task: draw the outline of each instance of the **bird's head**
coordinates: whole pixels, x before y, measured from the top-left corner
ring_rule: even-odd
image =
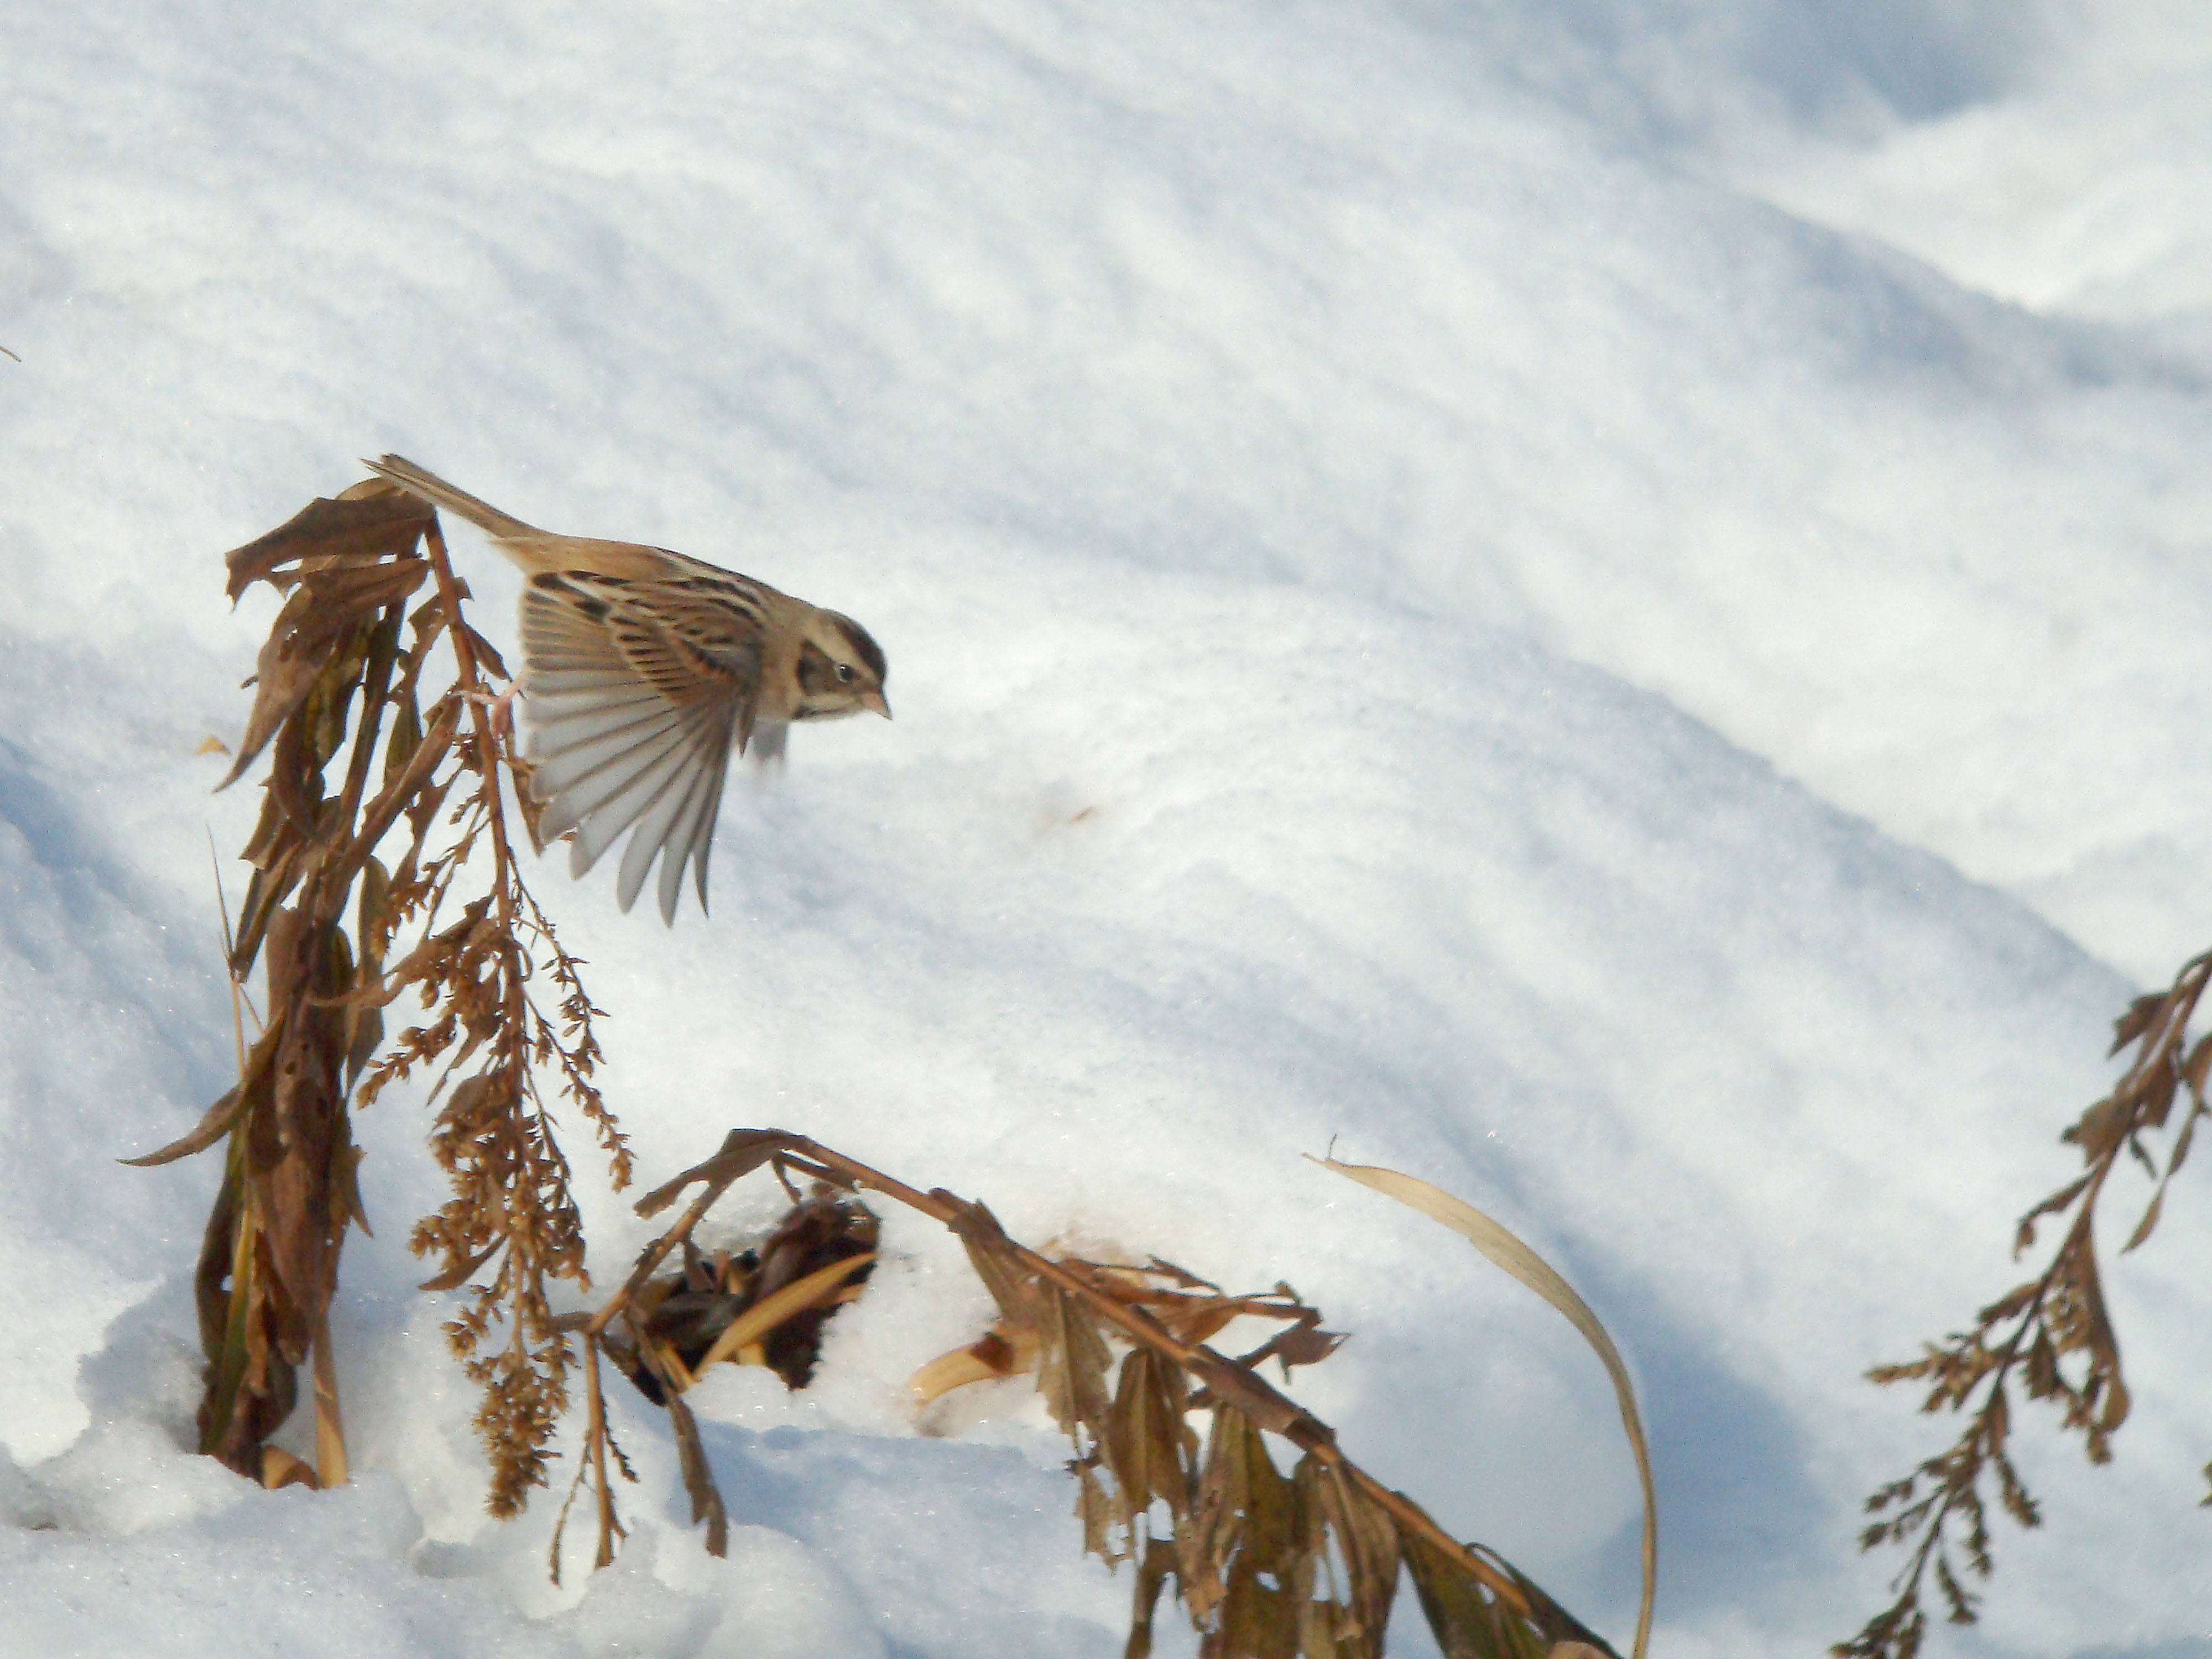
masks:
[[[798,697],[793,717],[800,720],[838,718],[869,710],[890,719],[891,714],[883,690],[888,668],[883,651],[862,626],[840,613],[816,608],[808,617],[802,632],[797,666]]]

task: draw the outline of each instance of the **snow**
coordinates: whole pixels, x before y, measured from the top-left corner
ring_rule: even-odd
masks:
[[[887,1217],[886,1262],[803,1395],[732,1372],[698,1396],[737,1525],[727,1564],[702,1555],[655,1414],[618,1396],[633,1540],[617,1569],[544,1581],[553,1504],[489,1523],[461,1379],[401,1242],[436,1195],[415,1100],[394,1092],[360,1121],[374,1238],[348,1244],[337,1339],[359,1482],[339,1494],[258,1493],[188,1453],[196,1363],[188,1277],[214,1168],[118,1169],[194,1121],[232,1066],[208,849],[242,842],[254,791],[209,797],[269,606],[224,607],[216,558],[395,448],[534,522],[678,546],[859,616],[888,649],[897,719],[800,733],[787,776],[725,805],[712,921],[617,915],[607,880],[537,877],[610,1016],[608,1086],[654,1182],[744,1122],[798,1128],[909,1180],[986,1199],[1016,1236],[1153,1250],[1235,1285],[1289,1279],[1356,1339],[1297,1387],[1355,1455],[1623,1639],[1634,1601],[1634,1482],[1601,1371],[1560,1320],[1448,1239],[1300,1158],[1328,1148],[1435,1180],[1522,1228],[1595,1304],[1640,1373],[1664,1513],[1660,1653],[1814,1652],[1872,1611],[1893,1562],[1851,1548],[1863,1492],[1941,1444],[1947,1428],[1858,1380],[2008,1286],[2011,1219],[2070,1168],[2054,1133],[2102,1088],[2109,1018],[2207,941],[2212,811],[2197,644],[2212,629],[2212,266],[2201,189],[2212,29],[2181,4],[1765,3],[946,4],[191,8],[133,0],[91,13],[17,8],[0,155],[0,453],[7,455],[0,744],[0,1158],[13,1176],[0,1211],[0,1654],[1114,1654],[1127,1586],[1081,1559],[1059,1446],[1019,1388],[987,1389],[915,1422],[902,1381],[988,1316],[956,1245],[925,1222]],[[2201,1475],[2211,1214],[2185,1175],[2155,1241],[2110,1275],[2137,1407],[2101,1472],[2033,1416],[2020,1441],[2049,1524],[2004,1530],[1984,1627],[1933,1650],[2023,1655],[2212,1653]],[[647,1235],[617,1198],[587,1199],[601,1278]],[[502,637],[514,582],[471,532],[455,549]]]

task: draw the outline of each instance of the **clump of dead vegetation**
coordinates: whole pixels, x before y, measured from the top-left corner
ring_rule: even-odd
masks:
[[[918,1402],[980,1379],[1029,1375],[1069,1440],[1085,1547],[1135,1570],[1128,1655],[1149,1655],[1160,1597],[1171,1584],[1209,1659],[1369,1659],[1380,1654],[1402,1570],[1442,1650],[1454,1659],[1533,1659],[1614,1651],[1495,1552],[1452,1539],[1412,1499],[1380,1484],[1340,1449],[1334,1432],[1261,1376],[1324,1361],[1342,1340],[1289,1287],[1234,1295],[1170,1263],[1118,1264],[1044,1255],[1008,1237],[982,1204],[912,1187],[798,1134],[746,1130],[638,1205],[648,1217],[701,1189],[596,1310],[555,1313],[590,1290],[585,1242],[556,1111],[593,1136],[617,1189],[632,1174],[623,1133],[595,1085],[600,1012],[518,866],[519,838],[538,843],[528,771],[505,715],[513,686],[498,652],[470,624],[433,508],[381,480],[357,485],[227,556],[232,599],[264,582],[284,599],[258,661],[253,703],[226,786],[266,750],[271,757],[240,910],[223,942],[237,1010],[239,1079],[189,1134],[135,1163],[156,1165],[222,1146],[225,1166],[195,1274],[205,1368],[201,1449],[264,1484],[337,1485],[347,1471],[328,1323],[346,1229],[366,1226],[350,1115],[411,1079],[435,1111],[428,1139],[452,1194],[409,1238],[437,1270],[423,1288],[458,1298],[447,1334],[482,1395],[475,1424],[488,1455],[489,1511],[512,1517],[548,1479],[580,1367],[586,1418],[550,1564],[557,1580],[569,1508],[588,1492],[604,1566],[622,1539],[616,1481],[634,1476],[612,1433],[605,1364],[665,1414],[707,1548],[726,1548],[727,1515],[685,1394],[716,1363],[762,1364],[802,1388],[817,1364],[824,1322],[862,1288],[877,1259],[879,1224],[863,1192],[910,1207],[954,1231],[1000,1310],[994,1329],[915,1374]],[[1437,1216],[1560,1308],[1595,1344],[1613,1375],[1647,1496],[1644,1598],[1634,1651],[1648,1640],[1654,1551],[1649,1462],[1621,1360],[1579,1298],[1495,1223],[1407,1177],[1331,1164]],[[785,1182],[792,1208],[750,1249],[702,1249],[698,1224],[734,1182],[766,1167]],[[295,1408],[311,1359],[317,1455],[312,1468],[270,1443]],[[1279,1328],[1237,1358],[1208,1346],[1230,1324],[1255,1317]]]
[[[2134,1251],[2153,1234],[2171,1182],[2187,1158],[2197,1124],[2209,1115],[2206,1083],[2212,1075],[2212,1036],[2188,1041],[2191,1022],[2212,975],[2212,951],[2188,962],[2167,990],[2139,997],[2117,1021],[2112,1054],[2134,1045],[2134,1055],[2109,1094],[2085,1110],[2060,1139],[2081,1150],[2084,1172],[2033,1205],[2016,1224],[2014,1258],[2030,1251],[2045,1224],[2063,1228],[2043,1269],[1979,1310],[1972,1328],[1925,1346],[1919,1359],[1876,1367],[1868,1374],[1877,1385],[1923,1385],[1923,1412],[1966,1413],[1966,1425],[1953,1444],[1871,1495],[1862,1548],[1901,1544],[1909,1553],[1893,1584],[1894,1599],[1851,1639],[1832,1649],[1838,1659],[1914,1659],[1928,1632],[1927,1589],[1931,1582],[1949,1623],[1974,1624],[1979,1596],[1968,1579],[1987,1580],[1993,1570],[1988,1494],[2021,1528],[2039,1526],[2041,1509],[2021,1480],[2008,1449],[2015,1392],[2057,1409],[2062,1431],[2080,1436],[2087,1459],[2101,1465],[2131,1407],[2117,1336],[2106,1307],[2095,1232],[2099,1205],[2124,1157],[2139,1166],[2154,1188],[2121,1253]]]
[[[272,754],[258,823],[241,856],[252,871],[226,951],[234,988],[262,969],[260,1030],[248,1048],[241,1030],[240,1079],[189,1135],[134,1163],[155,1165],[225,1143],[225,1175],[203,1243],[196,1284],[209,1373],[199,1419],[202,1449],[252,1476],[305,1477],[268,1439],[294,1409],[301,1366],[316,1355],[317,1480],[343,1480],[345,1464],[326,1326],[346,1227],[366,1224],[349,1121],[394,1080],[424,1072],[436,1112],[429,1149],[452,1181],[452,1199],[414,1228],[411,1248],[439,1264],[432,1288],[468,1289],[447,1334],[483,1393],[476,1422],[491,1457],[493,1512],[514,1515],[546,1477],[547,1445],[568,1403],[570,1343],[555,1327],[548,1291],[556,1280],[586,1284],[584,1237],[544,1089],[566,1100],[595,1131],[617,1187],[629,1178],[629,1153],[591,1077],[600,1054],[580,970],[521,878],[512,826],[529,821],[527,789],[501,788],[526,769],[497,714],[507,672],[496,650],[470,625],[433,510],[389,485],[373,481],[312,505],[280,529],[227,556],[232,599],[264,582],[285,597],[257,665],[254,700],[227,785],[267,748]],[[422,1020],[388,1032],[386,1011],[411,997]]]
[[[1402,1566],[1443,1652],[1468,1659],[1611,1655],[1614,1650],[1496,1553],[1452,1539],[1413,1499],[1380,1483],[1341,1451],[1334,1431],[1269,1382],[1258,1367],[1272,1359],[1284,1370],[1322,1361],[1343,1341],[1287,1286],[1237,1295],[1157,1258],[1139,1267],[1045,1255],[1009,1237],[987,1207],[940,1188],[923,1192],[805,1137],[778,1130],[736,1130],[711,1158],[641,1200],[640,1214],[659,1214],[696,1185],[700,1190],[605,1305],[574,1325],[585,1346],[589,1414],[575,1487],[592,1491],[599,1528],[596,1564],[611,1562],[621,1535],[613,1480],[628,1468],[608,1430],[598,1361],[605,1354],[668,1409],[693,1513],[714,1554],[726,1547],[727,1512],[683,1394],[700,1368],[677,1352],[688,1340],[706,1363],[741,1355],[780,1319],[843,1296],[872,1258],[873,1228],[852,1195],[870,1191],[933,1218],[957,1235],[1000,1311],[992,1331],[923,1367],[913,1380],[920,1401],[974,1381],[1028,1374],[1069,1441],[1085,1549],[1110,1564],[1134,1563],[1129,1659],[1148,1656],[1162,1590],[1171,1584],[1209,1659],[1379,1659]],[[727,1267],[697,1256],[693,1232],[733,1183],[763,1167],[816,1183],[773,1237],[814,1237],[776,1291],[708,1304]],[[1280,1328],[1253,1350],[1232,1358],[1207,1340],[1244,1316],[1276,1322]],[[1297,1455],[1288,1474],[1276,1468],[1270,1436]],[[689,1259],[681,1273],[660,1272],[678,1249]]]

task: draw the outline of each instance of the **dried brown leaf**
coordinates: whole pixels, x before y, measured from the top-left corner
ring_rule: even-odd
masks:
[[[1492,1600],[1461,1565],[1418,1533],[1401,1529],[1401,1550],[1427,1622],[1444,1659],[1543,1659],[1549,1646]]]
[[[130,1167],[146,1168],[156,1167],[204,1151],[228,1134],[247,1105],[246,1088],[242,1084],[229,1090],[211,1106],[194,1129],[156,1152],[118,1161]]]
[[[2021,1218],[2016,1228],[2014,1254],[2016,1258],[2033,1245],[2037,1231],[2036,1223],[2045,1216],[2063,1212],[2087,1188],[2094,1178],[2093,1171],[2078,1178],[2040,1200]]]
[[[2212,1114],[2207,1108],[2201,1106],[2185,1121],[2168,1158],[2165,1178],[2170,1180],[2180,1169],[2187,1158],[2197,1124]]]
[[[1039,1346],[1038,1389],[1048,1409],[1062,1430],[1081,1443],[1085,1435],[1096,1437],[1102,1431],[1109,1400],[1106,1379],[1112,1358],[1094,1314],[1058,1286],[1042,1286],[1042,1316],[1036,1327]]]
[[[2107,1056],[2118,1054],[2119,1051],[2144,1033],[2166,1008],[2171,1000],[2170,993],[2152,993],[2137,997],[2115,1022],[2115,1034]]]
[[[1259,1347],[1238,1358],[1240,1364],[1256,1365],[1270,1358],[1275,1358],[1287,1376],[1295,1366],[1317,1364],[1332,1355],[1347,1339],[1346,1334],[1321,1329],[1319,1310],[1304,1309],[1293,1323],[1274,1334]]]
[[[691,1519],[694,1525],[704,1521],[708,1528],[706,1547],[709,1554],[720,1559],[727,1554],[727,1516],[724,1502],[714,1479],[694,1416],[682,1399],[681,1389],[668,1388],[665,1403],[678,1455],[679,1468],[691,1504]]]
[[[365,666],[370,637],[386,605],[399,604],[422,580],[429,567],[418,558],[361,568],[319,568],[307,570],[283,608],[257,661],[256,698],[232,764],[216,788],[225,788],[242,774],[284,723],[320,691],[321,704],[311,711],[312,749],[318,765],[333,755],[343,735],[345,707],[353,684]],[[281,775],[271,779],[271,787],[283,787],[289,780]]]
[[[1388,1512],[1346,1477],[1341,1467],[1311,1455],[1302,1459],[1291,1477],[1298,1494],[1305,1559],[1297,1588],[1300,1599],[1311,1601],[1319,1588],[1333,1591],[1314,1605],[1330,1607],[1326,1648],[1308,1647],[1346,1659],[1380,1659],[1399,1574],[1401,1551],[1396,1525]],[[1329,1545],[1343,1569],[1343,1583],[1336,1585]]]
[[[1085,1552],[1097,1557],[1109,1566],[1116,1565],[1129,1554],[1122,1540],[1127,1537],[1128,1513],[1119,1495],[1101,1480],[1092,1462],[1078,1458],[1067,1466],[1079,1482],[1075,1512],[1083,1528]]]
[[[1106,1418],[1103,1449],[1118,1490],[1132,1514],[1140,1514],[1158,1499],[1178,1522],[1189,1512],[1192,1501],[1189,1472],[1197,1456],[1197,1438],[1185,1420],[1189,1404],[1188,1382],[1180,1367],[1152,1349],[1139,1348],[1127,1354],[1121,1364],[1113,1405]]]
[[[434,513],[424,503],[404,493],[386,489],[346,493],[337,499],[319,498],[276,530],[223,556],[230,577],[227,593],[234,603],[256,580],[289,586],[298,576],[284,569],[311,559],[373,559],[407,552],[434,519]]]
[[[1160,1539],[1148,1539],[1138,1557],[1133,1585],[1130,1632],[1125,1649],[1124,1659],[1149,1659],[1152,1650],[1153,1627],[1160,1591],[1176,1570],[1176,1553],[1173,1544]]]
[[[2122,1254],[2131,1252],[2145,1242],[2154,1229],[2160,1218],[2166,1194],[2166,1184],[2162,1180],[2128,1239],[2122,1248]]]
[[[2183,1079],[2193,1100],[2202,1102],[2204,1097],[2208,1075],[2212,1075],[2212,1034],[2199,1038],[2190,1050],[2181,1069]]]

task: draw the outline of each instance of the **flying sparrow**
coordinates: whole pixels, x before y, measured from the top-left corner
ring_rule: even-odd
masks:
[[[617,901],[627,912],[659,854],[659,904],[672,925],[685,863],[690,863],[703,911],[709,849],[732,746],[764,763],[781,759],[790,722],[844,717],[868,709],[889,718],[884,653],[860,623],[744,576],[665,549],[544,532],[506,514],[395,454],[364,465],[399,487],[477,526],[526,578],[520,608],[524,670],[519,678],[531,732],[532,793],[543,805],[538,832],[548,840],[572,831],[571,874],[580,877],[635,823],[619,871]]]

